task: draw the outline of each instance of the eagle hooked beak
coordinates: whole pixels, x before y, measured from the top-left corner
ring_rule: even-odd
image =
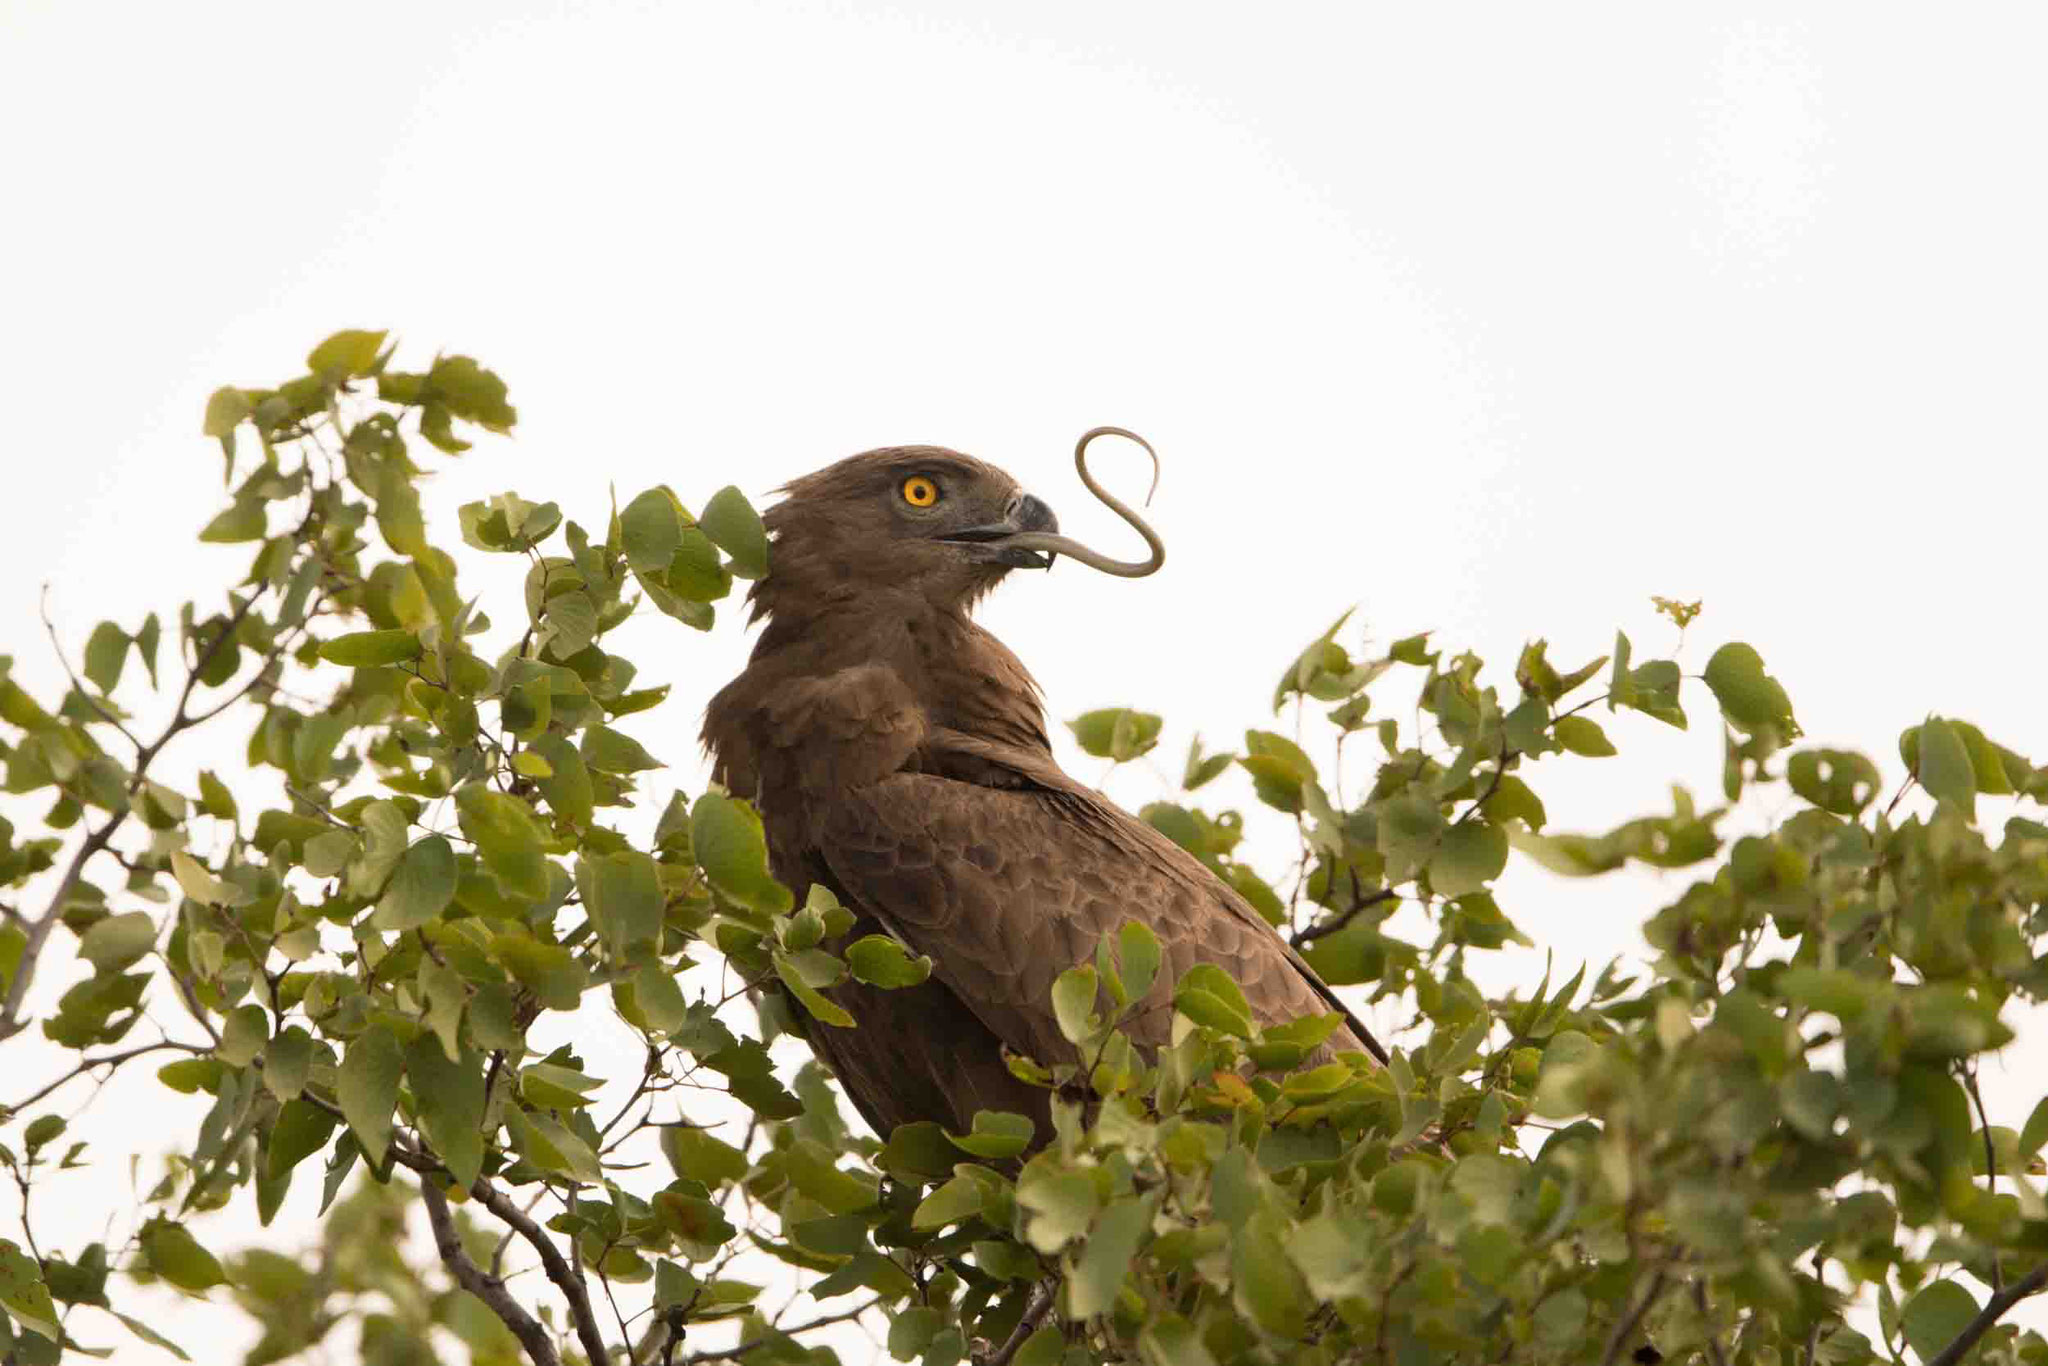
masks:
[[[1014,568],[1050,568],[1054,556],[1014,544],[1013,538],[1030,533],[1057,533],[1057,517],[1046,503],[1032,495],[1024,494],[1012,502],[1002,521],[968,528],[942,536],[942,540],[965,543],[983,548],[976,558]]]
[[[1132,526],[1144,538],[1150,553],[1148,560],[1128,562],[1111,559],[1070,538],[1057,534],[1057,519],[1047,505],[1032,495],[1022,496],[1009,510],[1005,520],[950,534],[942,539],[985,544],[991,548],[990,559],[1014,567],[1049,567],[1056,556],[1062,553],[1099,571],[1122,577],[1145,577],[1160,570],[1165,560],[1164,542],[1140,515],[1107,491],[1093,477],[1086,464],[1086,449],[1099,435],[1125,436],[1144,448],[1153,461],[1155,491],[1160,467],[1157,453],[1141,436],[1120,427],[1105,426],[1092,429],[1081,437],[1075,449],[1076,468],[1087,490]]]

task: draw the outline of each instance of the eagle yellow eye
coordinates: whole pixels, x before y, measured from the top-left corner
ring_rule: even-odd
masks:
[[[937,502],[939,495],[937,487],[931,479],[921,475],[911,477],[905,480],[901,487],[901,495],[905,502],[914,507],[923,508],[931,507]]]

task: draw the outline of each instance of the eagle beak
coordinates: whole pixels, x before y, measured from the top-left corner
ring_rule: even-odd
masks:
[[[1009,538],[1029,533],[1057,533],[1057,517],[1046,503],[1026,493],[1012,503],[1002,521],[968,528],[942,536],[937,539],[974,545],[976,558],[1014,568],[1050,568],[1056,554],[1004,544]]]

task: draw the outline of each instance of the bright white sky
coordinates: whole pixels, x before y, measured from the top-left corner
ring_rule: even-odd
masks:
[[[1546,634],[1565,665],[1605,652],[1620,625],[1643,658],[1671,647],[1649,594],[1705,599],[1683,658],[1693,670],[1726,638],[1757,645],[1815,741],[1865,748],[1897,779],[1896,733],[1931,710],[1967,718],[2021,752],[2048,756],[2037,601],[2048,301],[2041,9],[1842,6],[1284,7],[962,4],[351,6],[11,3],[0,8],[6,419],[0,439],[14,514],[0,549],[0,642],[27,681],[57,678],[34,614],[41,589],[74,648],[99,618],[165,610],[246,558],[192,543],[220,496],[218,454],[197,430],[211,388],[283,378],[318,338],[343,325],[396,329],[410,358],[471,352],[509,379],[522,423],[437,477],[429,515],[508,487],[600,522],[609,496],[669,481],[691,502],[732,481],[760,500],[789,477],[873,444],[936,441],[1003,463],[1105,549],[1128,541],[1072,480],[1071,441],[1098,422],[1144,431],[1166,461],[1155,513],[1173,554],[1158,578],[1127,585],[1070,567],[1006,587],[986,615],[1043,681],[1055,717],[1126,702],[1168,713],[1171,762],[1197,726],[1219,745],[1260,720],[1279,665],[1350,603],[1380,643],[1421,628],[1488,656],[1503,687],[1521,641]],[[1710,724],[1681,737],[1639,717],[1610,727],[1625,755],[1535,773],[1561,827],[1596,829],[1660,805],[1674,776],[1712,798],[1721,742]],[[1517,870],[1508,911],[1569,964],[1639,947],[1637,925],[1683,883],[1562,884]],[[657,620],[637,648],[677,689],[638,731],[693,788],[697,716],[747,645],[733,621],[707,640]],[[189,1118],[140,1073],[92,1109],[105,1174]],[[1988,1078],[1995,1121],[2019,1124],[2048,1071],[2039,1035]],[[184,1301],[156,1320],[192,1346],[230,1320]],[[24,1039],[0,1068],[17,1080],[56,1064]],[[1496,984],[1534,980],[1541,960],[1507,959]]]

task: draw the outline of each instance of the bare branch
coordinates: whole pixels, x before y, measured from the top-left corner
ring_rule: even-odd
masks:
[[[421,1179],[420,1188],[439,1253],[459,1285],[485,1303],[520,1341],[536,1366],[560,1366],[560,1359],[550,1332],[507,1291],[504,1281],[481,1270],[464,1249],[446,1198],[430,1179]]]

